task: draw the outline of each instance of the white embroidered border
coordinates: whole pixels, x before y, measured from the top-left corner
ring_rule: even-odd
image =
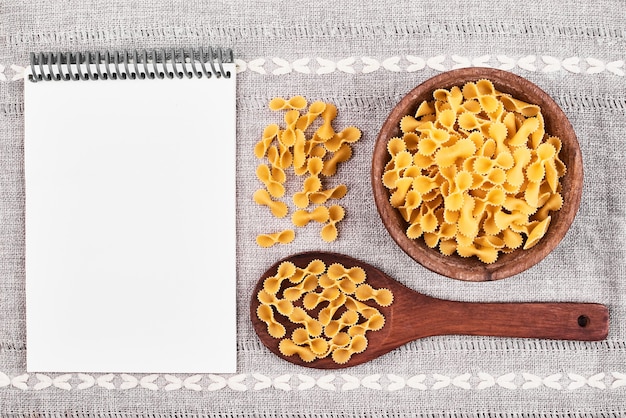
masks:
[[[226,390],[241,391],[280,390],[287,391],[296,390],[303,391],[307,390],[348,391],[361,388],[382,391],[415,390],[440,390],[446,388],[461,390],[483,390],[491,388],[504,388],[510,390],[527,390],[546,388],[559,391],[564,390],[571,391],[587,387],[597,390],[613,390],[626,387],[626,373],[619,372],[603,373],[586,376],[574,373],[563,374],[559,373],[543,376],[526,373],[510,373],[498,376],[480,372],[475,375],[468,373],[450,376],[435,373],[406,376],[391,374],[382,375],[378,374],[362,376],[346,374],[325,374],[317,376],[298,374],[292,375],[268,376],[260,373],[228,375],[193,375],[186,377],[180,377],[168,374],[154,374],[138,376],[127,374],[111,374],[95,375],[79,373],[73,374],[50,375],[40,373],[11,376],[0,372],[0,388],[5,390],[13,388],[26,391],[38,391],[50,388],[65,390],[84,390],[92,388],[115,390],[145,389],[155,391],[172,391],[177,390],[210,391]]]
[[[428,58],[410,55],[378,59],[370,57],[349,57],[335,61],[319,57],[314,60],[310,58],[301,58],[292,62],[276,57],[271,59],[274,69],[265,68],[268,63],[266,59],[260,58],[246,62],[242,60],[235,60],[239,72],[250,71],[262,74],[284,75],[291,72],[325,74],[333,73],[337,71],[350,74],[361,73],[370,73],[381,70],[396,72],[415,72],[428,68],[438,71],[444,71],[467,67],[492,67],[507,70],[512,70],[516,68],[531,72],[543,72],[548,73],[560,71],[575,73],[597,74],[605,71],[618,76],[625,76],[624,60],[605,62],[592,57],[584,59],[577,57],[560,58],[551,56],[541,56],[529,55],[522,57],[511,57],[504,55],[498,55],[494,58],[489,55],[476,57],[453,55],[449,56],[439,55]]]
[[[484,55],[475,57],[455,55],[439,55],[431,57],[423,57],[410,55],[375,58],[366,56],[358,57],[349,57],[335,60],[319,57],[314,58],[306,57],[290,61],[280,57],[266,58],[258,58],[248,61],[235,59],[238,73],[247,72],[265,75],[283,75],[291,73],[313,74],[328,74],[339,72],[350,74],[360,73],[365,74],[379,71],[402,72],[416,72],[428,68],[441,72],[454,69],[468,67],[491,67],[506,70],[518,69],[530,72],[552,73],[561,71],[576,74],[592,74],[607,73],[622,77],[626,76],[625,60],[618,60],[606,62],[592,57],[583,58],[574,56],[563,58],[545,55],[528,55],[520,57],[511,57],[504,55]],[[7,68],[0,63],[0,81],[16,81],[24,78],[25,66],[15,65],[10,65],[10,74],[6,74]]]
[[[619,60],[607,62],[591,57],[583,59],[579,57],[572,57],[562,58],[544,55],[544,56],[529,55],[521,57],[511,57],[504,55],[498,55],[494,57],[486,55],[476,57],[455,55],[439,55],[428,58],[411,55],[405,55],[379,59],[365,56],[361,57],[349,57],[342,59],[334,60],[318,57],[314,59],[308,58],[301,58],[291,62],[279,57],[271,58],[271,64],[264,58],[258,58],[247,62],[242,60],[235,60],[239,72],[249,71],[264,74],[283,75],[291,72],[325,74],[340,72],[351,74],[360,73],[370,73],[381,70],[396,72],[415,72],[428,68],[438,71],[444,71],[467,67],[492,67],[507,70],[518,68],[526,71],[550,73],[560,71],[565,71],[576,74],[580,73],[595,74],[606,72],[619,76],[625,76],[624,60]]]

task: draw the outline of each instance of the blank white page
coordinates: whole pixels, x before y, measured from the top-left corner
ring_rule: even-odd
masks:
[[[121,372],[236,373],[235,122],[235,65],[226,64],[232,78],[159,79],[25,82],[25,163],[27,371],[50,372]]]

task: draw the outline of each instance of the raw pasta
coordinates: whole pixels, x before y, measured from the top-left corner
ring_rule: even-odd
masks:
[[[313,220],[322,225],[320,235],[325,242],[332,242],[338,238],[337,224],[345,217],[345,210],[337,205],[327,205],[329,200],[337,200],[343,198],[347,192],[347,187],[343,184],[325,188],[323,183],[336,174],[340,164],[349,160],[352,155],[352,144],[361,139],[361,132],[358,128],[350,126],[338,132],[332,127],[337,114],[337,108],[333,104],[317,101],[309,105],[303,96],[295,96],[288,99],[278,97],[269,101],[269,108],[274,111],[284,111],[284,127],[274,124],[266,125],[260,141],[255,145],[254,152],[256,157],[268,161],[257,166],[257,177],[264,187],[256,191],[253,198],[257,204],[268,207],[273,216],[283,219],[289,212],[290,208],[282,199],[288,195],[296,209],[291,218],[294,226],[304,227]],[[300,189],[292,193],[288,192],[288,172],[303,178]],[[257,237],[257,243],[263,247],[269,247],[277,243],[275,234],[262,234]],[[281,243],[291,242],[291,240],[282,240]]]
[[[338,234],[338,230],[336,225],[344,218],[345,214],[344,208],[338,205],[334,205],[329,208],[329,219],[327,223],[321,228],[320,234],[323,240],[327,242],[331,242],[335,240]]]
[[[305,108],[307,104],[307,102],[305,98],[301,96],[294,96],[288,100],[278,97],[271,100],[269,104],[270,109],[274,110],[295,109],[299,110]]]
[[[552,212],[560,210],[563,203],[560,181],[567,169],[559,157],[561,140],[545,132],[544,120],[539,106],[519,100],[497,90],[491,81],[483,79],[463,86],[434,90],[432,100],[422,102],[414,115],[406,115],[399,121],[402,137],[391,138],[386,147],[391,158],[384,170],[381,180],[390,193],[390,204],[398,210],[408,225],[406,235],[412,239],[422,238],[429,247],[438,249],[444,256],[456,253],[462,257],[476,257],[484,263],[494,263],[500,254],[521,248],[528,249],[537,244],[548,230]]]
[[[276,244],[287,244],[293,241],[295,237],[295,232],[290,229],[275,233],[263,234],[259,234],[257,237],[257,244],[262,247],[267,248],[272,246]]]
[[[287,205],[283,202],[272,199],[269,192],[265,189],[258,189],[254,194],[253,198],[257,204],[262,205],[269,207],[273,215],[279,218],[281,218],[287,215],[288,209]]]
[[[301,227],[306,226],[309,222],[314,221],[319,223],[323,223],[329,220],[329,210],[324,206],[319,206],[311,211],[307,211],[303,209],[295,212],[292,216],[292,221],[295,226]]]
[[[320,260],[312,260],[305,269],[297,268],[292,262],[281,262],[275,275],[267,278],[257,296],[260,304],[257,310],[257,317],[266,324],[268,334],[279,340],[279,351],[286,356],[297,355],[306,362],[330,356],[336,363],[343,364],[349,361],[353,355],[364,351],[368,346],[367,333],[382,329],[386,321],[381,312],[373,305],[388,306],[393,302],[393,293],[387,289],[375,289],[367,283],[365,271],[359,267],[347,268],[341,264],[335,263],[328,266]],[[284,324],[287,321],[298,325],[288,337],[285,328],[274,316],[281,315]],[[374,302],[369,304],[363,301]]]

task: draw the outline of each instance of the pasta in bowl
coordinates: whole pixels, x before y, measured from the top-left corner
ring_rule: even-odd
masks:
[[[502,70],[482,68],[466,68],[443,73],[424,82],[408,93],[393,109],[380,130],[373,153],[371,178],[375,202],[384,225],[400,248],[426,268],[451,278],[468,281],[498,280],[520,273],[542,260],[556,247],[568,231],[579,207],[582,191],[583,170],[581,153],[575,133],[565,114],[549,95],[526,79]]]

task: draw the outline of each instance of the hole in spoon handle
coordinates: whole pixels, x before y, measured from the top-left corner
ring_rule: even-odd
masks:
[[[602,340],[608,335],[609,319],[608,310],[605,305],[588,303],[475,303],[445,302],[443,308],[446,316],[441,327],[441,334],[451,334],[554,339],[590,341]]]

